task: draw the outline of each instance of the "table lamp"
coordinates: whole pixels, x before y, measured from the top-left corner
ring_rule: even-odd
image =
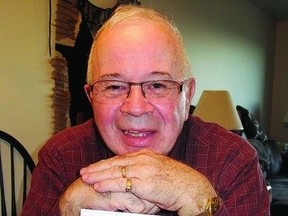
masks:
[[[216,123],[226,129],[240,134],[243,128],[241,121],[236,108],[233,103],[229,92],[224,90],[205,90],[202,94],[196,107],[193,113],[193,115],[198,117],[205,121],[209,122]]]

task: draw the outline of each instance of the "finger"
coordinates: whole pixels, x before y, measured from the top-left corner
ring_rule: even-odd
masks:
[[[110,167],[115,166],[112,164],[116,163],[113,161],[116,161],[118,156],[115,156],[115,157],[103,160],[100,161],[89,165],[88,166],[83,168],[80,170],[80,174],[83,175],[85,173],[89,173],[96,172],[101,170],[108,169]]]
[[[95,209],[99,209],[109,211],[115,211],[119,210],[129,212],[140,213],[144,211],[146,206],[145,205],[143,201],[136,196],[131,193],[110,193],[112,192],[104,193],[97,193],[97,197],[95,191],[94,193],[97,198],[96,199],[92,197],[92,199],[89,199],[89,208]]]
[[[155,204],[148,201],[144,199],[142,199],[140,200],[144,203],[145,207],[144,211],[141,213],[148,214],[155,214],[160,211],[160,208],[156,205]]]
[[[80,170],[80,174],[96,172],[101,170],[108,169],[115,166],[123,166],[134,165],[135,163],[139,163],[139,161],[143,162],[147,160],[147,156],[151,158],[153,155],[153,158],[157,157],[160,155],[149,150],[144,150],[146,149],[131,153],[128,153],[124,155],[118,155],[108,159],[102,160],[96,163],[90,164],[89,166],[85,167]]]
[[[80,172],[81,175],[85,173],[89,173],[100,170],[107,169],[110,167],[115,166],[125,166],[134,164],[135,161],[138,156],[148,155],[152,156],[153,155],[160,155],[149,150],[144,149],[136,152],[128,153],[124,155],[120,155],[114,156],[114,157],[99,161],[99,162],[91,164],[88,166],[81,169]]]
[[[115,167],[110,167],[107,169],[102,170],[90,173],[83,173],[81,177],[84,182],[88,184],[92,184],[110,179],[121,178],[127,178],[132,177],[132,173],[130,172],[135,168],[132,166],[113,166]]]
[[[117,209],[120,210],[127,212],[140,213],[147,211],[145,203],[140,199],[131,193],[114,193],[112,197],[117,203]]]
[[[80,170],[80,174],[82,175],[85,173],[90,173],[99,171],[103,170],[108,169],[115,166],[125,166],[129,164],[129,160],[124,156],[116,156],[111,158],[103,160],[102,160],[96,163],[90,164],[89,166],[85,167]]]
[[[127,171],[125,167],[125,174],[122,166],[115,166],[107,169],[105,169],[98,171],[90,172],[86,172],[82,173],[81,177],[84,182],[89,184],[93,184],[96,182],[103,181],[108,179],[112,179],[119,178],[123,175],[121,174],[124,173],[126,177],[126,175]]]
[[[99,182],[94,183],[93,188],[94,186],[95,191],[100,193],[109,192],[130,192],[132,193],[136,191],[137,185],[136,187],[138,180],[137,182],[137,178],[129,178],[131,179],[125,178],[120,178],[116,179],[111,179]]]
[[[145,212],[145,214],[156,214],[161,210],[158,206],[154,205],[148,212]]]

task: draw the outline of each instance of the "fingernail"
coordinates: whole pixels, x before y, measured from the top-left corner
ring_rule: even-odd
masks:
[[[83,167],[80,171],[80,175],[82,175],[86,172],[87,168],[85,167],[84,169]]]
[[[98,191],[97,190],[99,189],[99,184],[97,183],[96,182],[93,186],[94,190]]]

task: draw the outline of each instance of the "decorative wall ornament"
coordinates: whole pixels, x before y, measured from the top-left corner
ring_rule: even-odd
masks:
[[[66,128],[68,120],[67,115],[67,111],[69,110],[69,106],[70,96],[68,86],[67,64],[65,58],[57,56],[50,60],[51,65],[54,69],[51,74],[51,77],[54,81],[55,85],[53,89],[52,100],[52,106],[54,113],[54,117],[53,121],[54,125],[54,133],[55,133]]]
[[[52,96],[54,116],[54,133],[64,129],[68,126],[72,126],[83,122],[90,118],[92,114],[91,108],[84,91],[83,87],[86,82],[86,74],[88,58],[94,35],[105,21],[109,18],[115,9],[122,4],[129,4],[140,5],[141,3],[137,0],[118,0],[117,4],[112,8],[105,9],[98,7],[87,0],[49,0],[50,9],[49,26],[49,47],[50,57],[52,54],[52,38],[54,38],[55,48],[57,55],[51,59],[50,63],[54,69],[51,77],[54,81],[55,85]],[[56,6],[55,11],[52,5]],[[50,36],[55,33],[54,37]]]
[[[105,8],[105,9],[98,7],[87,0],[78,0],[78,8],[81,13],[82,17],[85,18],[86,21],[93,36],[94,35],[95,35],[98,30],[105,21],[110,17],[113,12],[119,5],[124,4],[129,4],[140,5],[141,3],[137,0],[118,0],[118,2],[114,7],[110,8]]]
[[[56,25],[55,31],[56,29],[55,37],[56,43],[73,47],[75,44],[76,39],[79,31],[79,27],[81,22],[81,15],[78,9],[78,5],[77,0],[58,0],[56,6],[56,12],[55,27]]]

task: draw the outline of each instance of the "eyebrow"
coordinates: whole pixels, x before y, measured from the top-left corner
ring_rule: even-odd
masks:
[[[160,76],[166,76],[170,78],[171,80],[172,78],[171,74],[167,72],[155,71],[156,72],[152,72],[151,75]]]
[[[122,78],[123,76],[119,73],[114,73],[110,74],[105,74],[100,76],[99,79],[101,80],[105,80],[115,78]]]
[[[119,73],[115,72],[117,73],[105,74],[100,76],[99,78],[100,80],[117,79],[122,79],[126,80],[125,79],[122,73]],[[148,73],[148,78],[153,78],[158,76],[162,77],[165,76],[167,80],[168,79],[172,79],[172,77],[170,73],[166,72],[156,71],[154,71],[149,74]]]

